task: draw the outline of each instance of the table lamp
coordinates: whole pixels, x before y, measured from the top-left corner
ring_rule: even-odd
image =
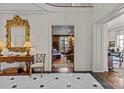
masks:
[[[4,46],[2,42],[0,40],[0,56],[2,56],[2,54],[1,53]]]
[[[25,48],[26,46],[26,52],[27,52],[26,56],[27,56],[31,55],[28,53],[30,53],[31,43],[30,41],[26,41],[24,45]]]

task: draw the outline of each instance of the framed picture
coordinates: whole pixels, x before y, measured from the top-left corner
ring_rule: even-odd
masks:
[[[115,47],[115,41],[109,41],[109,47]]]

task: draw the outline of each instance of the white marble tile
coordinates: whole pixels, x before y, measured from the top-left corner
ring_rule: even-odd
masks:
[[[31,78],[28,76],[0,76],[0,88],[3,89],[5,88],[6,89],[12,88],[14,85],[14,88],[23,89],[37,89],[41,88],[42,90],[42,88],[49,89],[101,89],[103,88],[96,79],[94,79],[92,75],[89,73],[52,73],[48,74],[43,74],[43,76],[41,79],[40,74],[33,74]],[[96,85],[95,87],[93,86]]]

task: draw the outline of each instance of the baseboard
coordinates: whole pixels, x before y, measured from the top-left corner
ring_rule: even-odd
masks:
[[[72,73],[91,73],[93,71],[75,71]]]
[[[53,71],[43,71],[43,73],[53,73]],[[32,71],[32,73],[42,73],[39,71]]]
[[[77,66],[79,67],[74,67],[74,71],[91,71],[91,67],[87,66],[79,66],[81,67]]]
[[[106,71],[104,67],[93,67],[92,72],[105,72]]]
[[[92,71],[74,71],[72,72],[66,72],[69,73],[92,73]],[[49,71],[45,71],[43,73],[61,73],[63,72],[59,72]],[[42,73],[40,71],[34,71],[31,73]]]

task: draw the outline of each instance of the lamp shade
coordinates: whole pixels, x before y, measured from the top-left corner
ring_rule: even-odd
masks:
[[[4,46],[2,42],[0,40],[0,48],[1,50]]]
[[[11,46],[14,47],[14,45],[11,41]]]
[[[26,41],[24,45],[24,47],[31,47],[31,42],[30,41]]]

